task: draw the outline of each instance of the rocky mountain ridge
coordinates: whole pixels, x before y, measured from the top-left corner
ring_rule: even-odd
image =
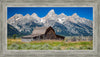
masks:
[[[8,24],[12,25],[14,27],[20,32],[26,34],[31,34],[35,27],[50,26],[52,26],[54,29],[56,33],[57,34],[67,36],[80,36],[78,35],[88,36],[93,35],[93,22],[91,20],[84,18],[81,17],[76,14],[78,13],[74,13],[72,16],[68,16],[63,13],[62,13],[58,15],[55,13],[53,9],[51,10],[50,10],[46,16],[41,18],[35,13],[34,13],[31,15],[27,14],[24,16],[20,14],[16,14],[10,18],[9,18],[7,22],[8,22]]]

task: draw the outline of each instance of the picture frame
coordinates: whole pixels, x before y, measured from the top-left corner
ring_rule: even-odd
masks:
[[[54,0],[56,1],[52,0],[19,0],[21,1],[15,0],[1,0],[0,3],[0,18],[1,16],[0,21],[0,56],[3,57],[12,57],[10,56],[15,57],[13,56],[18,57],[18,56],[21,57],[28,57],[26,56],[31,57],[81,57],[79,56],[84,57],[100,57],[99,52],[100,54],[100,49],[99,47],[100,43],[99,39],[100,41],[99,37],[100,37],[99,35],[100,33],[99,29],[100,31],[99,21],[100,23],[99,16],[99,10],[100,6],[99,8],[100,3],[99,5],[100,1],[98,0],[99,1],[91,0],[93,1],[87,0],[82,1],[84,0]],[[93,50],[41,50],[43,51],[39,50],[7,50],[7,7],[93,7]]]

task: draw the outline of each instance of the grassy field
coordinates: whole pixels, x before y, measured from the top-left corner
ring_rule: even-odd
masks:
[[[21,42],[21,39],[7,39],[7,49],[10,50],[92,50],[93,48],[93,42],[91,41],[87,41],[73,42],[66,42],[63,40],[41,40],[30,42]]]

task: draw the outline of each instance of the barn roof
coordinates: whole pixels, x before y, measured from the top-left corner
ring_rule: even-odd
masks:
[[[37,27],[33,30],[32,35],[35,34],[45,34],[46,30],[51,27]]]
[[[24,37],[34,37],[45,34],[46,33],[48,28],[53,29],[51,26],[47,27],[36,27],[33,31],[31,35],[23,36]],[[54,31],[55,30],[53,30],[53,31]]]
[[[35,35],[31,35],[23,36],[24,37],[35,37],[40,35],[38,34],[33,34]]]

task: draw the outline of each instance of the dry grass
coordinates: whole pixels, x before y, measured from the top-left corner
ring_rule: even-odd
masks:
[[[91,41],[86,41],[72,42],[66,42],[62,40],[40,40],[29,42],[22,42],[21,39],[7,39],[7,43],[8,47],[9,47],[14,43],[16,43],[16,45],[23,46],[21,45],[27,44],[31,46],[34,45],[40,45],[41,47],[45,45],[48,45],[52,47],[52,48],[48,48],[51,49],[52,49],[54,47],[58,47],[58,45],[60,49],[61,47],[61,50],[69,49],[70,50],[75,48],[76,49],[88,50],[90,48],[91,48],[90,51],[92,49],[93,45],[93,42]],[[19,51],[21,48],[18,48]],[[33,48],[29,48],[27,49],[31,49]],[[83,46],[84,48],[85,49],[82,48]],[[38,48],[40,48],[39,46]],[[88,47],[89,45],[89,48]],[[36,49],[37,49],[37,48],[36,47]],[[23,50],[23,49],[22,48],[22,50]],[[8,49],[9,49],[9,48],[8,48]]]
[[[42,42],[46,42],[50,43],[55,42],[62,42],[64,40],[35,40],[37,41],[32,41],[32,43],[37,43],[38,41],[38,43]]]

